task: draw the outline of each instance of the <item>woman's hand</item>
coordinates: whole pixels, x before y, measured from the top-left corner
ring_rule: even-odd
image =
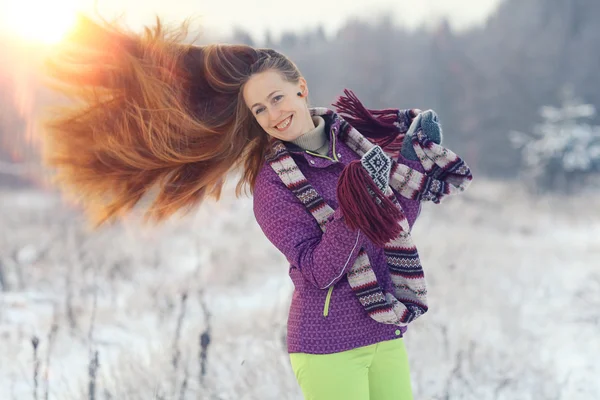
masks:
[[[374,146],[362,156],[361,161],[362,165],[378,188],[383,192],[389,184],[389,181],[392,163],[390,158],[385,153],[380,146]]]
[[[415,109],[411,111],[418,111],[409,128],[404,139],[401,153],[407,160],[418,161],[418,157],[412,145],[413,138],[420,131],[430,140],[437,144],[441,144],[442,140],[442,129],[437,114],[432,110],[428,110],[423,112]]]

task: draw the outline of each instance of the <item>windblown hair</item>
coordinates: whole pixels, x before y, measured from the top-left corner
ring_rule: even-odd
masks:
[[[157,19],[156,25],[136,34],[106,22],[98,23],[82,17],[77,28],[48,63],[48,73],[54,89],[72,98],[75,103],[57,110],[45,124],[43,154],[45,163],[55,170],[55,182],[83,205],[96,226],[127,214],[145,196],[156,190],[156,195],[146,210],[146,219],[160,222],[179,210],[188,211],[208,197],[219,199],[227,175],[235,170],[241,176],[236,187],[237,197],[248,188],[252,194],[258,172],[270,147],[271,139],[258,124],[243,100],[243,86],[253,74],[276,69],[288,82],[297,83],[301,75],[296,66],[286,57],[270,49],[257,49],[244,45],[214,44],[202,46],[185,43],[188,32],[187,22],[175,28],[167,28]]]

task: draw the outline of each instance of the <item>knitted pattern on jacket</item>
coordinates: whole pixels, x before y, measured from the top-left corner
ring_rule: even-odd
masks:
[[[412,240],[408,223],[401,212],[399,223],[401,229],[397,236],[387,241],[384,246],[389,271],[395,290],[391,293],[383,291],[377,280],[366,252],[362,248],[357,258],[348,272],[348,280],[356,295],[370,317],[381,323],[405,326],[427,311],[426,285],[417,249]],[[427,161],[436,168],[437,183],[433,184],[430,179],[420,172],[409,168],[403,173],[395,173],[390,184],[398,191],[405,191],[410,199],[418,193],[422,193],[423,198],[439,201],[445,195],[464,190],[471,180],[470,169],[455,154],[434,144],[420,131],[413,143],[423,165]],[[302,174],[281,141],[276,141],[273,145],[276,154],[267,161],[287,187],[291,190],[317,221],[321,229],[325,232],[328,219],[335,212],[323,199]],[[378,148],[369,141],[336,114],[326,109],[319,108],[311,110],[312,115],[320,115],[331,114],[334,122],[340,120],[339,124],[346,142],[360,156],[374,155],[363,165],[371,171],[370,176],[380,177],[380,172],[390,175],[389,162],[386,169],[385,156],[372,151]],[[391,201],[390,205],[403,211],[387,183],[380,188]],[[453,177],[447,183],[439,179],[441,175]],[[417,186],[413,189],[406,183],[417,182]],[[399,169],[395,164],[395,172]]]
[[[283,183],[272,168],[266,162],[259,172],[254,192],[254,211],[257,222],[268,239],[289,260],[289,274],[295,289],[291,300],[287,328],[288,351],[318,354],[334,353],[401,337],[407,328],[378,323],[367,315],[349,284],[347,277],[347,271],[357,258],[360,249],[364,249],[368,256],[374,273],[383,290],[391,292],[395,289],[389,275],[384,250],[359,233],[348,228],[339,209],[336,194],[336,185],[341,172],[349,163],[361,158],[341,138],[340,126],[335,124],[331,115],[323,115],[326,125],[325,131],[329,137],[329,150],[326,156],[310,153],[290,143],[285,144],[300,171],[335,212],[328,220],[327,229],[324,233],[314,218]],[[396,195],[410,226],[414,224],[420,211],[420,199]],[[406,166],[421,172],[425,171],[420,162],[408,160],[397,154],[398,165]],[[400,122],[407,131],[409,121]]]

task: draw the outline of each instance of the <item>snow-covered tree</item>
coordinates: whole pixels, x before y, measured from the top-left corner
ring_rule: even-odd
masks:
[[[523,176],[534,188],[542,190],[561,191],[571,192],[575,190],[580,190],[594,178],[600,177],[600,126],[588,123],[597,114],[594,106],[590,104],[585,104],[569,89],[564,89],[562,97],[562,103],[560,107],[545,106],[540,109],[540,114],[542,121],[534,126],[532,133],[525,133],[514,131],[510,133],[510,139],[513,145],[521,150],[523,170]]]

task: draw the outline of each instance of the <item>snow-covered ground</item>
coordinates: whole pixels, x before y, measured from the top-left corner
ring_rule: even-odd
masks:
[[[0,355],[0,399],[89,399],[91,389],[98,399],[278,399],[301,399],[284,347],[285,322],[292,287],[284,258],[264,237],[252,216],[252,201],[227,195],[218,203],[206,203],[197,212],[155,228],[145,227],[134,219],[93,232],[87,231],[80,213],[62,203],[56,195],[40,191],[0,192]],[[426,205],[413,231],[429,282],[430,311],[411,326],[406,337],[410,358],[415,399],[579,399],[600,399],[600,198],[589,195],[576,198],[531,198],[514,185],[477,180],[467,192],[440,205]],[[200,345],[202,336],[211,338],[207,346]],[[33,337],[39,340],[35,355]]]

